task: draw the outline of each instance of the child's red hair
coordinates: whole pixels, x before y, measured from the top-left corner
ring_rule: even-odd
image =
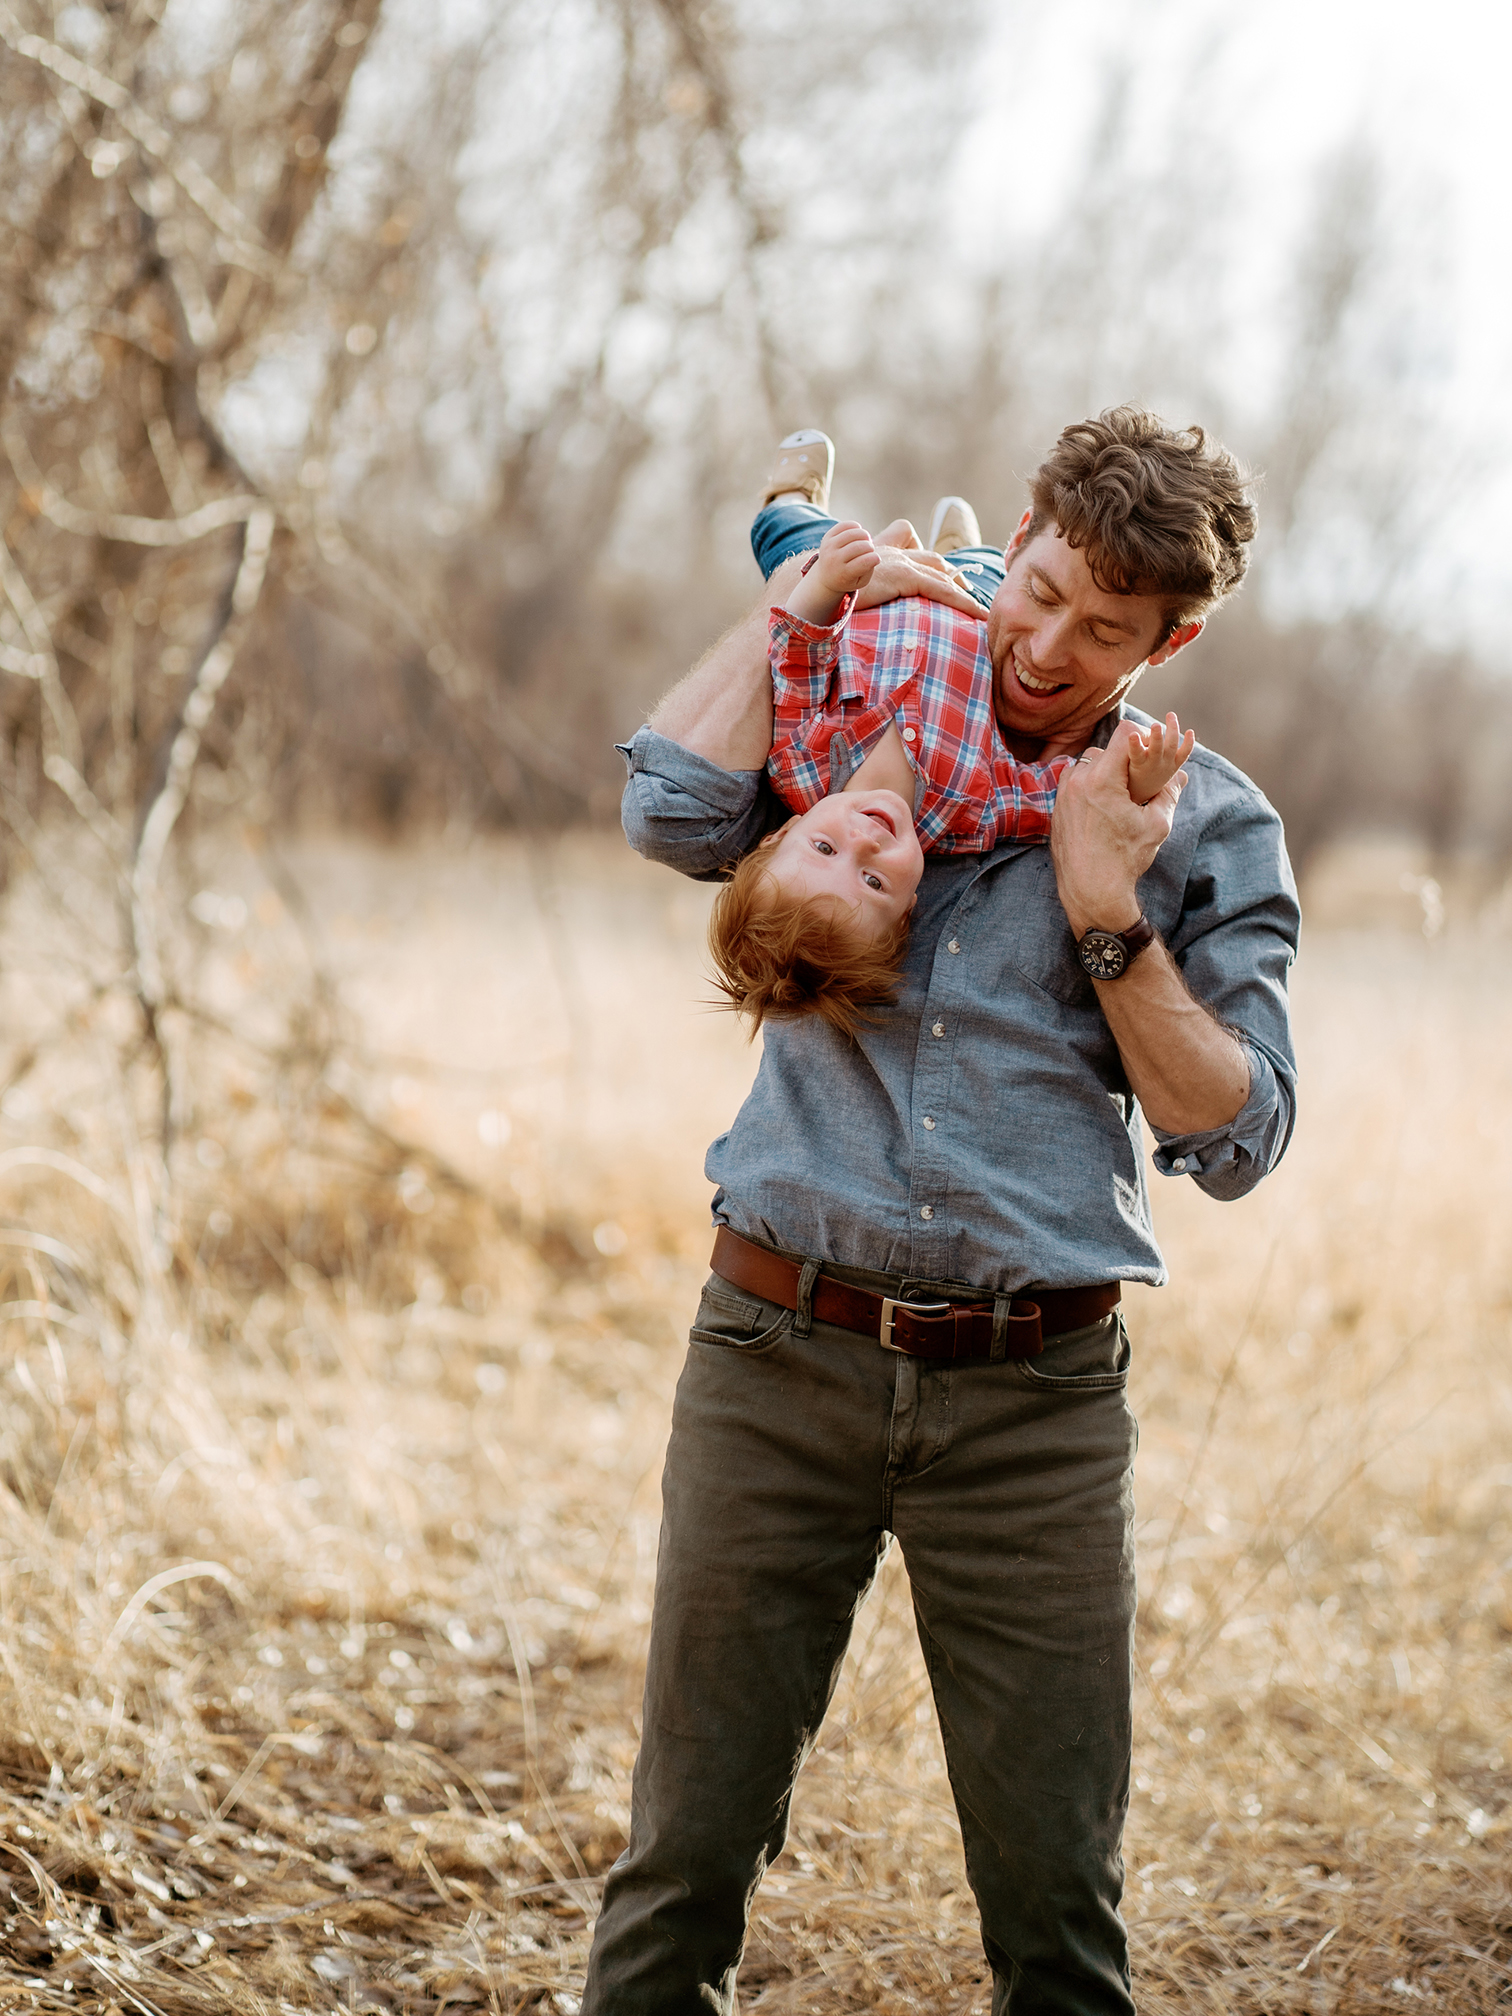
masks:
[[[820,1016],[843,1034],[853,1036],[874,1007],[894,1001],[910,924],[907,916],[887,931],[867,937],[838,898],[790,896],[768,875],[764,849],[759,848],[739,861],[715,900],[709,923],[709,944],[718,988],[731,1006],[751,1019],[753,1034],[765,1019],[791,1019],[811,1014]]]

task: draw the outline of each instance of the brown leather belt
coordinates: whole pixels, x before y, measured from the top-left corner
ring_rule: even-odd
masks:
[[[993,1349],[998,1312],[996,1301],[975,1304],[888,1298],[820,1272],[813,1278],[809,1305],[814,1319],[873,1338],[886,1348],[914,1357],[947,1360],[1025,1359],[1041,1352],[1044,1337],[1092,1325],[1113,1312],[1121,1301],[1121,1283],[1062,1290],[1037,1290],[1012,1298],[1003,1316],[1000,1348]],[[714,1272],[729,1283],[789,1311],[798,1309],[803,1264],[748,1241],[723,1226],[717,1229],[711,1265]]]

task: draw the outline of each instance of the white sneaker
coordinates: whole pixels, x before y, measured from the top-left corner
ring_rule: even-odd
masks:
[[[780,442],[764,483],[761,501],[764,506],[780,495],[798,493],[821,510],[827,508],[834,465],[834,445],[827,435],[816,429],[801,429]]]
[[[974,510],[966,500],[958,496],[944,496],[936,502],[932,516],[930,533],[926,545],[937,554],[946,554],[966,548],[979,546],[983,543],[979,525]]]

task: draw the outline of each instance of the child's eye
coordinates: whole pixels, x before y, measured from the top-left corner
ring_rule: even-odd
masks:
[[[835,850],[829,842],[821,838],[815,838],[812,843],[816,850],[825,856],[833,855]]]
[[[867,873],[863,877],[866,886],[876,891],[882,891],[884,886],[881,880],[875,874]]]

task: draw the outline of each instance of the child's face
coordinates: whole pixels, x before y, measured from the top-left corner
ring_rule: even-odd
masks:
[[[923,854],[914,829],[911,809],[898,794],[888,789],[833,794],[785,825],[768,843],[767,871],[785,892],[803,897],[832,896],[856,911],[862,927],[878,935],[898,924],[912,908],[923,868]]]

